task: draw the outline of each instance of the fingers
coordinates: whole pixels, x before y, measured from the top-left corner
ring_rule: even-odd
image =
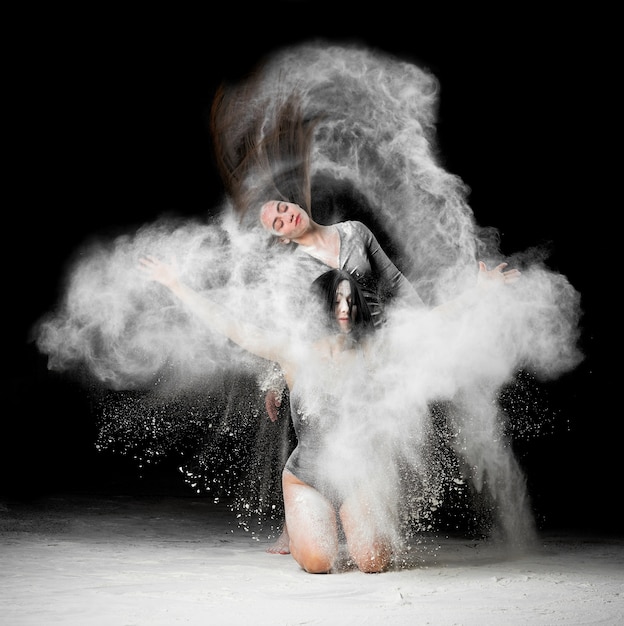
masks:
[[[513,269],[504,271],[508,264],[507,262],[499,263],[493,270],[488,270],[485,262],[479,260],[479,283],[483,285],[485,280],[488,284],[493,281],[506,284],[515,282],[521,277],[521,272],[515,268]]]
[[[151,266],[149,267],[161,265],[161,262],[155,257],[151,255],[146,255],[143,257],[141,257],[140,262],[141,263],[146,266]]]
[[[278,419],[278,411],[277,407],[273,404],[266,402],[265,405],[269,418],[271,422],[276,422]]]
[[[157,270],[157,267],[155,259],[147,257],[139,259],[138,269],[149,278],[153,278],[154,274]]]
[[[167,284],[168,274],[166,266],[153,256],[149,255],[140,258],[138,262],[138,268],[147,280],[159,282],[163,284]]]
[[[488,270],[485,262],[479,260],[479,271],[488,273],[491,277],[496,277],[497,275],[501,275],[505,277],[517,277],[520,275],[520,271],[516,269],[506,270],[508,271],[502,271],[508,266],[508,262],[503,262],[499,264],[492,270]]]
[[[157,265],[157,261],[153,256],[147,255],[140,258],[139,259],[139,265],[141,268],[150,269]]]
[[[515,269],[504,272],[503,275],[504,279],[506,283],[511,283],[515,282],[520,279],[521,275],[520,271],[516,269]]]
[[[280,395],[275,393],[273,390],[269,390],[265,396],[265,407],[269,416],[269,418],[272,422],[276,422],[278,419],[278,410],[281,404],[281,399]]]

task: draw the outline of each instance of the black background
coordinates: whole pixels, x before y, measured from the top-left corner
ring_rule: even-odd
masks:
[[[442,7],[430,14],[404,4],[382,3],[363,12],[337,2],[270,2],[261,6],[237,4],[194,13],[181,10],[42,12],[11,17],[11,40],[5,84],[7,153],[4,217],[5,249],[3,269],[5,346],[1,443],[1,492],[10,498],[28,498],[57,492],[168,489],[185,493],[186,484],[168,461],[140,480],[132,459],[112,457],[94,450],[96,430],[86,391],[68,376],[52,373],[27,337],[34,322],[57,304],[65,269],[78,247],[91,237],[126,232],[165,213],[203,217],[222,194],[211,158],[206,116],[215,87],[222,78],[237,78],[273,49],[311,39],[361,43],[427,66],[441,81],[438,136],[443,164],[471,187],[470,203],[480,224],[498,227],[506,254],[548,242],[552,251],[548,266],[565,274],[583,297],[582,348],[586,358],[576,370],[544,388],[548,404],[557,416],[554,433],[516,443],[540,526],[621,533],[620,394],[617,315],[622,280],[615,262],[622,194],[614,165],[620,159],[613,103],[620,74],[613,57],[612,16],[584,13],[549,16],[541,12],[464,14]]]

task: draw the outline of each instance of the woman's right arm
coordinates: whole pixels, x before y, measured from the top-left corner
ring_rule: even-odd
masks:
[[[382,281],[385,287],[389,289],[392,297],[397,297],[409,304],[416,307],[424,307],[424,302],[414,287],[401,271],[394,264],[387,255],[370,229],[361,222],[354,222],[363,241],[373,274]]]
[[[193,313],[205,324],[212,329],[228,338],[246,350],[263,358],[281,363],[284,359],[286,344],[280,346],[279,336],[275,336],[254,325],[248,324],[235,319],[231,311],[181,282],[172,267],[149,255],[139,259],[139,268],[149,279],[160,283],[166,287]]]

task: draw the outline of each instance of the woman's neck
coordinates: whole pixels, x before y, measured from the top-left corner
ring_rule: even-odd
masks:
[[[332,235],[335,230],[334,226],[329,226],[321,225],[311,220],[309,228],[306,231],[302,236],[292,240],[301,246],[312,248],[325,249],[332,240]]]
[[[356,346],[357,342],[352,332],[346,333],[341,332],[336,335],[333,340],[333,345],[336,350],[340,352],[349,350],[353,350]]]
[[[338,231],[334,225],[326,226],[311,222],[311,226],[302,237],[292,240],[297,243],[304,252],[320,260],[331,267],[339,267],[340,241]]]

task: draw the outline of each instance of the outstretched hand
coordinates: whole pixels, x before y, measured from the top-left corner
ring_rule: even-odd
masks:
[[[139,269],[145,274],[148,279],[160,283],[169,288],[173,287],[177,284],[178,280],[173,268],[150,255],[147,255],[139,259]]]
[[[509,264],[505,262],[501,263],[494,268],[490,270],[487,269],[487,265],[483,262],[479,260],[479,271],[477,279],[477,284],[478,286],[487,288],[491,286],[509,284],[516,282],[520,278],[521,274],[519,270],[513,269],[504,271]]]
[[[269,418],[272,422],[276,422],[278,419],[278,412],[281,405],[281,393],[271,389],[265,394],[265,407],[269,416]]]

